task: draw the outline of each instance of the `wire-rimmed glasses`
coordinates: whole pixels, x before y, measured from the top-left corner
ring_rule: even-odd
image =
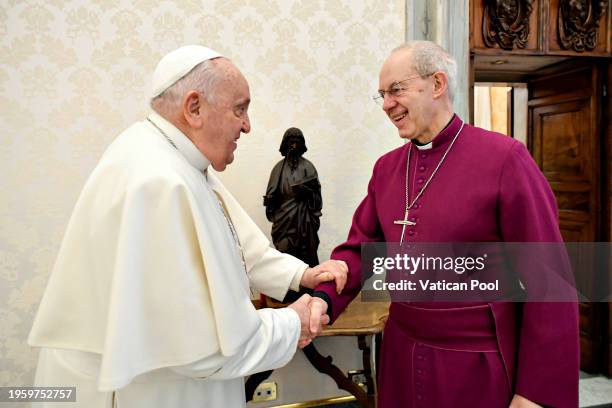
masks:
[[[427,78],[433,74],[429,74],[422,76],[418,74],[404,79],[403,80],[394,82],[387,90],[378,90],[376,94],[371,97],[378,105],[382,106],[384,102],[385,96],[397,97],[402,95],[405,91],[409,89],[407,86],[402,85],[402,83],[413,79],[420,78]]]

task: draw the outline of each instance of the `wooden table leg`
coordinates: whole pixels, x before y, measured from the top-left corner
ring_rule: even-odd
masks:
[[[362,407],[367,408],[374,408],[374,405],[366,392],[356,384],[349,380],[339,368],[332,363],[333,360],[331,356],[323,357],[316,349],[312,343],[302,349],[308,360],[318,371],[331,377],[336,383],[339,388],[345,390],[354,396]]]
[[[367,392],[368,396],[373,399],[375,393],[374,390],[374,384],[372,376],[371,363],[370,361],[371,359],[370,347],[368,347],[365,339],[366,335],[357,335],[358,345],[359,348],[362,352],[362,358],[363,364],[364,376],[366,380]]]

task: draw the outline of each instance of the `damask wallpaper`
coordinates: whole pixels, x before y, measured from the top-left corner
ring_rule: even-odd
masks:
[[[319,256],[325,260],[333,246],[345,239],[353,210],[364,194],[374,160],[384,152],[402,143],[370,96],[377,86],[378,68],[389,51],[404,39],[404,1],[353,0],[337,1],[309,0],[246,0],[116,1],[2,0],[0,10],[0,385],[30,385],[38,352],[28,347],[25,341],[75,201],[85,181],[107,145],[122,130],[148,112],[147,97],[151,72],[161,56],[182,44],[197,43],[213,47],[233,60],[249,80],[252,98],[252,132],[240,139],[236,161],[221,177],[266,234],[271,228],[264,215],[262,200],[271,166],[281,158],[278,149],[284,129],[293,125],[303,129],[309,149],[305,156],[317,166],[322,184],[324,203]]]

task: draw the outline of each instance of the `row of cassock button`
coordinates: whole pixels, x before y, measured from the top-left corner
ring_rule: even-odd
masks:
[[[422,345],[417,343],[416,346],[417,350],[415,355],[416,359],[414,362],[415,384],[416,402],[416,408],[421,408],[425,406],[424,389],[424,375],[426,374],[425,369],[425,347]]]
[[[425,182],[425,178],[424,177],[420,177],[417,181],[419,185],[418,192],[420,192],[423,187],[423,183]],[[413,225],[408,231],[408,235],[412,237],[416,235],[415,227]],[[425,172],[426,168],[426,166],[424,165],[420,165],[418,169],[421,173]],[[412,207],[413,210],[417,210],[419,208],[419,204],[417,201]],[[428,157],[426,153],[421,153],[420,158],[424,159]],[[410,218],[410,221],[415,222],[417,222],[418,218],[414,216]]]
[[[426,350],[425,346],[417,343],[416,346],[417,347],[414,364],[416,401],[416,408],[422,408],[426,406],[426,403],[424,393],[424,377],[426,373],[425,368],[425,356]],[[418,191],[420,192],[425,181],[425,177],[419,177],[417,181],[419,186]],[[412,236],[416,235],[415,226],[413,226],[408,232],[409,236]],[[421,165],[418,169],[422,174],[426,169],[426,165]],[[417,211],[420,206],[417,201],[412,208]],[[428,158],[426,153],[421,153],[420,158],[424,159]],[[414,216],[409,219],[413,222],[417,222],[418,218]]]

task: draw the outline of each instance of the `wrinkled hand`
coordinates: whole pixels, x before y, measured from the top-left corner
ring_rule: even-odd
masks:
[[[510,404],[509,408],[542,408],[542,406],[535,403],[534,403],[526,398],[521,396],[517,394],[515,394]]]
[[[319,297],[311,297],[309,304],[310,314],[309,325],[310,337],[305,339],[300,339],[297,346],[303,348],[312,342],[313,339],[320,334],[323,328],[322,326],[330,323],[330,317],[326,314],[327,308],[327,303]]]
[[[348,276],[348,266],[344,261],[336,260],[328,260],[312,268],[307,268],[304,273],[300,282],[300,285],[307,288],[314,289],[318,284],[329,281],[335,280],[337,293],[340,294],[346,284]]]
[[[300,319],[301,326],[301,330],[298,345],[302,344],[303,342],[308,341],[307,345],[312,339],[310,328],[311,312],[310,308],[311,296],[307,294],[304,294],[296,301],[287,307],[289,307],[296,311]]]

